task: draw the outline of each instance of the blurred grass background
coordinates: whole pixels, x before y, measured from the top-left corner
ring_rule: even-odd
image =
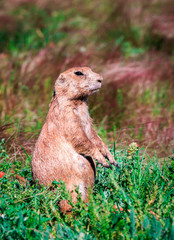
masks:
[[[107,144],[113,144],[117,140],[117,147],[123,147],[133,141],[139,142],[140,147],[148,147],[148,152],[155,151],[159,157],[171,155],[174,147],[174,29],[174,5],[172,0],[155,0],[151,1],[139,0],[131,1],[96,0],[92,1],[68,0],[64,1],[56,0],[1,0],[0,5],[0,113],[1,117],[0,124],[0,130],[1,136],[7,138],[7,143],[14,157],[23,153],[19,143],[23,145],[28,153],[32,153],[35,141],[45,120],[55,81],[58,75],[64,70],[74,66],[89,66],[95,71],[101,73],[104,78],[103,86],[100,92],[89,99],[90,112],[98,131]]]

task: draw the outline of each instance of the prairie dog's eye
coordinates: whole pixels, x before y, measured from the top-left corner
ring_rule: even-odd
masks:
[[[82,72],[78,71],[74,73],[78,76],[83,75],[84,75]]]

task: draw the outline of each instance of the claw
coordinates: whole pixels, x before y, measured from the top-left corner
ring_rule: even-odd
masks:
[[[102,165],[102,166],[107,168],[111,168],[112,167],[108,164],[101,162],[98,161],[98,163]]]
[[[112,169],[112,166],[108,165],[103,165],[104,167]]]
[[[119,164],[116,162],[114,162],[110,163],[119,168],[120,168]]]
[[[119,164],[114,160],[115,161],[110,160],[109,156],[107,154],[106,157],[109,161],[110,163],[111,164],[119,168],[120,168]],[[111,155],[113,159],[115,158]]]

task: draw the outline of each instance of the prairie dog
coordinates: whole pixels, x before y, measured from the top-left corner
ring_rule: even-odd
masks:
[[[46,186],[51,184],[53,180],[62,180],[65,182],[67,190],[71,192],[73,201],[76,202],[76,192],[72,191],[78,186],[83,199],[88,203],[88,190],[89,186],[93,187],[95,179],[96,164],[95,161],[96,160],[105,167],[110,167],[105,158],[109,160],[110,164],[117,166],[117,164],[115,160],[104,143],[94,130],[91,119],[88,112],[88,106],[87,102],[88,96],[98,91],[101,87],[103,79],[99,74],[95,73],[88,67],[75,67],[63,72],[57,79],[55,83],[54,93],[49,107],[49,111],[44,125],[35,146],[32,161],[32,171],[34,180],[38,179],[39,184],[42,184]],[[63,201],[60,205],[62,213],[68,211],[70,207],[67,202]]]

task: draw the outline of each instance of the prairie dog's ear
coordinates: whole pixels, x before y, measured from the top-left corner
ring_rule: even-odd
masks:
[[[58,83],[63,84],[65,82],[65,78],[63,74],[61,74],[58,79]]]

